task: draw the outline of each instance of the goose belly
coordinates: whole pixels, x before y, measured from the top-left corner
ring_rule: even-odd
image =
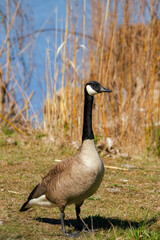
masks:
[[[80,168],[79,179],[80,177],[79,185],[81,185],[82,182],[82,193],[79,197],[83,199],[84,200],[92,195],[96,192],[100,185],[102,181],[104,174],[104,165],[95,147],[94,140],[86,140],[84,145],[83,145],[80,157],[81,161]],[[79,187],[80,190],[80,186],[79,186]]]
[[[91,196],[96,192],[100,185],[102,181],[104,173],[104,169],[102,166],[101,172],[100,170],[97,174],[95,171],[90,171],[89,170],[88,175],[86,171],[85,174],[81,174],[81,176],[79,175],[77,179],[79,179],[77,182],[77,183],[74,190],[71,188],[72,193],[73,193],[72,197],[69,198],[67,202],[69,202],[66,204],[70,204],[74,203],[77,204],[82,202],[87,198]]]
[[[78,203],[83,201],[94,194],[96,192],[100,185],[102,181],[103,177],[103,175],[99,176],[98,176],[96,180],[89,186],[88,185],[88,189],[84,192],[82,192],[82,193],[79,197],[75,199],[75,203],[78,204]]]

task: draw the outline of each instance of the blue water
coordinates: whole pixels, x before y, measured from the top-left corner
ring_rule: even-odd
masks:
[[[48,49],[51,62],[51,74],[53,79],[51,81],[54,86],[54,71],[55,55],[56,51],[55,46],[55,31],[49,31],[56,28],[56,13],[57,15],[57,28],[61,30],[62,28],[65,32],[66,8],[66,0],[29,0],[28,5],[30,6],[31,12],[33,16],[34,22],[34,30],[38,30],[43,26],[44,29],[49,29],[49,30],[39,34],[34,43],[33,42],[35,68],[32,76],[30,90],[34,90],[35,94],[32,100],[33,109],[37,112],[40,120],[41,122],[43,117],[42,111],[43,105],[46,97],[45,67],[46,52]],[[75,30],[80,33],[83,31],[82,26],[83,13],[82,6],[83,1],[79,0],[76,4],[77,4],[75,9],[71,9],[76,16],[73,20],[77,27]],[[57,83],[56,88],[57,89],[61,87],[61,76],[62,78],[61,69],[61,65],[62,61],[59,53],[59,57],[57,59],[57,63],[59,66],[59,70],[58,79]],[[58,31],[57,41],[57,45],[60,46],[64,39],[61,39],[62,35],[60,31]],[[77,61],[80,66],[82,53],[82,49],[78,49]],[[89,1],[86,5],[86,11],[90,12],[89,7]],[[87,21],[88,23],[90,19],[90,14],[88,14]]]
[[[54,59],[55,51],[54,45],[55,41],[55,34],[54,30],[52,31],[45,31],[39,34],[38,37],[35,33],[35,40],[33,44],[33,48],[34,62],[35,66],[31,81],[30,91],[34,90],[35,94],[31,101],[34,111],[38,114],[40,123],[42,120],[43,116],[42,112],[43,104],[45,100],[46,96],[45,68],[46,49],[50,49],[49,54],[53,63]],[[31,10],[33,17],[33,30],[37,31],[41,29],[56,29],[56,13],[57,15],[57,27],[61,29],[61,25],[65,27],[66,5],[66,0],[28,0],[28,4]],[[61,41],[60,36],[60,32],[58,35],[58,45]],[[54,77],[54,68],[52,68],[52,74]],[[29,113],[32,115],[34,112]],[[57,89],[59,86],[57,84]]]

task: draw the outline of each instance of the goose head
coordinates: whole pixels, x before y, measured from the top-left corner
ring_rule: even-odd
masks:
[[[95,81],[91,81],[87,83],[85,87],[86,91],[90,96],[94,96],[96,94],[104,92],[112,92],[111,90],[103,87],[99,82]]]

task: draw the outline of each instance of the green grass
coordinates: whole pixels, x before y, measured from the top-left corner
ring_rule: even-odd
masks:
[[[7,136],[11,136],[13,134],[13,130],[9,129],[7,123],[3,128],[2,130],[6,137]]]
[[[103,155],[103,160],[106,165],[116,166],[121,167],[122,164],[136,165],[137,169],[130,171],[126,171],[106,169],[103,182],[98,191],[95,195],[86,200],[81,208],[81,216],[89,233],[82,232],[79,239],[129,239],[137,240],[142,239],[147,240],[151,239],[156,240],[160,239],[160,184],[159,177],[160,173],[159,158],[155,156],[151,156],[143,154],[137,155],[133,154],[130,160],[117,157],[113,158],[108,158]],[[13,134],[9,136],[1,133],[0,141],[0,158],[0,216],[0,240],[17,239],[28,239],[26,240],[48,239],[67,239],[61,233],[61,229],[58,209],[35,208],[23,213],[18,212],[21,206],[27,198],[32,189],[42,178],[45,173],[55,164],[54,159],[64,159],[70,155],[74,155],[77,151],[69,145],[69,147],[64,143],[57,147],[53,142],[44,142],[43,137],[47,138],[46,135],[39,137],[35,136],[22,138]],[[66,223],[68,231],[74,231],[74,227],[76,223],[74,205],[66,207]],[[118,187],[119,191],[107,191],[107,189],[113,189]],[[10,137],[14,140],[11,142],[6,140]]]

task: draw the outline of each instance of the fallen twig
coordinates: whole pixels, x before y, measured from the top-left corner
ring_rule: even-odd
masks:
[[[15,191],[9,190],[7,190],[3,188],[3,189],[0,190],[1,192],[6,191],[9,193],[18,194],[23,194]]]
[[[109,166],[105,165],[104,167],[110,169],[120,170],[125,171],[129,171],[131,169],[124,168],[113,166]]]

